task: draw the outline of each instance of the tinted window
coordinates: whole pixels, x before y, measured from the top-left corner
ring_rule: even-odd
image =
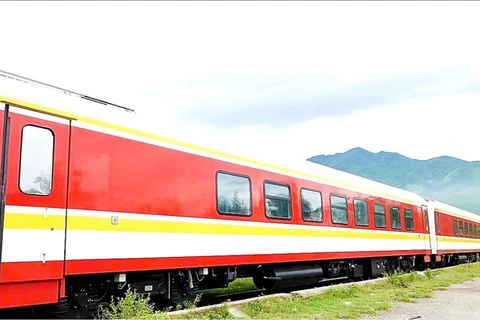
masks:
[[[362,226],[368,226],[369,224],[369,220],[367,202],[363,200],[358,199],[354,199],[354,203],[355,221],[356,224]]]
[[[290,190],[288,186],[270,183],[265,182],[265,199],[266,213],[267,217],[273,218],[284,219],[291,219],[291,205]]]
[[[440,232],[440,226],[439,215],[437,212],[435,215],[435,225],[436,233],[439,234]]]
[[[384,205],[378,204],[374,204],[374,222],[376,227],[386,227],[386,216],[385,209]]]
[[[405,228],[408,230],[412,230],[414,229],[413,214],[411,210],[409,209],[405,209],[404,212]]]
[[[454,235],[458,235],[458,228],[457,221],[455,220],[453,220],[453,233]]]
[[[302,216],[305,221],[312,221],[319,222],[323,221],[322,205],[321,192],[303,189],[302,188],[301,193]]]
[[[348,222],[347,201],[345,197],[332,195],[331,194],[330,198],[332,217],[332,221],[333,223],[342,224],[347,224]]]
[[[391,227],[395,229],[399,229],[401,228],[400,219],[400,212],[398,207],[391,207],[390,209]]]
[[[47,129],[29,125],[23,127],[22,134],[20,168],[20,178],[19,185],[20,189],[23,193],[35,195],[50,195],[52,188],[53,160],[54,137],[52,131]]]
[[[473,237],[474,236],[473,231],[473,227],[471,223],[469,223],[469,233],[470,237]]]
[[[474,228],[473,235],[476,239],[477,237],[477,225],[473,225]]]
[[[461,221],[459,221],[459,233],[460,235],[464,235],[463,228],[463,222]]]
[[[240,176],[223,173],[217,173],[217,203],[218,211],[223,214],[244,215],[250,215],[252,211],[251,206],[251,202],[250,181],[248,178]]]

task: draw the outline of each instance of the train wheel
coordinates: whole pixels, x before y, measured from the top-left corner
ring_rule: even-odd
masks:
[[[390,275],[396,272],[398,273],[400,270],[400,265],[398,259],[394,258],[395,259],[388,259],[386,265],[386,273]]]
[[[412,271],[413,270],[413,266],[409,259],[402,259],[400,262],[400,267],[403,272],[407,273]]]

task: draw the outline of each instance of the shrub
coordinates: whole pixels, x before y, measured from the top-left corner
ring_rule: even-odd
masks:
[[[433,273],[431,270],[432,269],[426,269],[424,273],[424,274],[427,279],[431,279],[435,277],[434,271]]]
[[[153,318],[157,313],[154,305],[151,301],[149,296],[141,295],[134,291],[128,288],[124,297],[112,297],[111,303],[106,307],[101,305],[99,309],[99,314],[102,319],[142,319]]]

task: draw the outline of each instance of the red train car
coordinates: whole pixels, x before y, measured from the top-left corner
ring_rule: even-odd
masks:
[[[432,251],[432,255],[435,255],[442,266],[450,265],[454,263],[469,261],[476,261],[479,259],[480,245],[480,216],[438,201],[429,201],[429,211],[434,222],[430,238]]]
[[[161,131],[155,122],[140,117],[130,110],[63,89],[56,88],[3,72],[0,78],[1,133],[0,274],[0,308],[27,306],[50,306],[55,314],[64,317],[83,316],[112,294],[121,294],[129,285],[142,293],[150,293],[156,300],[177,302],[194,297],[202,289],[222,287],[239,277],[252,277],[257,287],[268,288],[314,283],[335,278],[375,277],[400,268],[406,270],[418,267],[428,261],[440,261],[443,253],[459,262],[459,251],[434,247],[447,237],[432,239],[432,204],[416,194],[304,161],[298,164],[259,161],[176,140]],[[464,248],[472,254],[460,261],[472,261],[480,247],[473,245]]]

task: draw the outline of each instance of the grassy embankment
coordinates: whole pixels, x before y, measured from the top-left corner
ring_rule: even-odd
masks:
[[[367,314],[375,314],[381,311],[390,309],[394,301],[413,302],[419,298],[431,298],[434,290],[445,290],[449,285],[464,282],[480,277],[480,263],[471,263],[444,270],[426,271],[424,275],[413,273],[399,275],[395,274],[387,277],[385,281],[372,284],[361,285],[353,284],[347,287],[331,288],[324,293],[306,298],[298,296],[293,296],[286,298],[270,298],[251,302],[231,308],[226,304],[222,306],[199,312],[193,311],[189,313],[178,315],[172,315],[160,312],[155,312],[153,307],[147,299],[142,299],[131,293],[124,299],[112,304],[113,312],[104,313],[102,318],[115,319],[220,319],[234,319],[236,314],[242,314],[248,318],[269,319],[305,318],[328,319],[357,319]],[[248,281],[242,280],[234,286],[249,287]]]

